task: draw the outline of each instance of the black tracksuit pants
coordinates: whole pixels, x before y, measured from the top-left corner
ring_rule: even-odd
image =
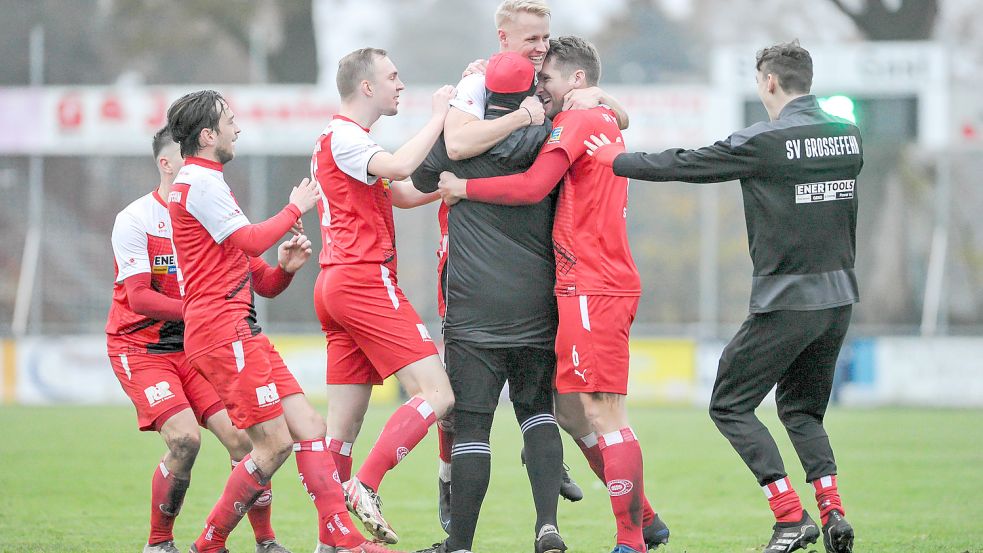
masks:
[[[795,448],[809,482],[836,472],[834,456],[822,423],[831,392],[836,361],[850,322],[852,305],[811,311],[778,311],[750,314],[722,353],[710,405],[710,415],[720,431],[731,443],[762,486],[787,476],[778,448],[773,438],[753,412],[777,383],[776,399],[778,414]]]

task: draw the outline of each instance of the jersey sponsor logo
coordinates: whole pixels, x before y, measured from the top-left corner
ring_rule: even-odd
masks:
[[[144,391],[145,395],[150,406],[152,407],[170,398],[174,397],[174,395],[170,390],[170,383],[163,381],[148,387]]]
[[[607,486],[608,490],[611,497],[623,496],[631,492],[633,488],[633,484],[630,480],[622,479],[608,481]]]
[[[257,387],[255,390],[256,391],[257,403],[259,407],[266,407],[278,403],[280,400],[275,383],[270,383],[270,384]]]
[[[152,268],[152,274],[176,274],[177,269],[175,257],[172,253],[169,255],[156,255],[153,257]]]
[[[850,199],[854,198],[855,182],[854,178],[846,180],[831,181],[800,184],[795,185],[795,194],[796,204],[805,203],[813,203],[829,201]]]
[[[432,338],[424,324],[418,323],[416,326],[420,335],[422,340],[426,342],[428,341],[431,342],[433,341]]]
[[[550,134],[549,138],[547,143],[555,143],[559,142],[563,129],[562,125],[558,127],[554,128]]]

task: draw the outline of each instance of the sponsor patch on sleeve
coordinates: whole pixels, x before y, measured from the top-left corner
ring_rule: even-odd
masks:
[[[555,143],[559,142],[563,129],[562,125],[553,129],[547,142],[548,143]]]

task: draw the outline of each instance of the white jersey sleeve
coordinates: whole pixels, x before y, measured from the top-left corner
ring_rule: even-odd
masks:
[[[198,220],[216,242],[220,244],[230,235],[237,230],[250,224],[248,219],[240,208],[230,190],[222,181],[200,179],[188,189],[188,195],[185,205],[188,212]]]
[[[479,120],[484,119],[485,110],[487,105],[488,97],[488,93],[485,87],[485,78],[484,74],[474,73],[463,78],[459,83],[456,89],[456,96],[450,101],[450,105],[453,107],[475,116]]]
[[[344,122],[333,125],[331,141],[331,155],[337,167],[346,174],[355,179],[370,185],[376,183],[377,177],[368,173],[368,163],[373,155],[383,150],[368,133],[354,123]]]
[[[116,282],[121,283],[127,278],[134,275],[151,272],[151,266],[148,251],[148,238],[144,226],[130,210],[125,210],[117,214],[111,236],[111,242],[118,271]]]

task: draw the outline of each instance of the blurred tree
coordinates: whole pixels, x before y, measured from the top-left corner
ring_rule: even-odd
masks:
[[[850,6],[851,2],[840,0],[831,0],[833,4],[846,14],[856,25],[866,39],[873,40],[927,40],[931,38],[939,12],[938,0],[862,0],[860,10]]]

